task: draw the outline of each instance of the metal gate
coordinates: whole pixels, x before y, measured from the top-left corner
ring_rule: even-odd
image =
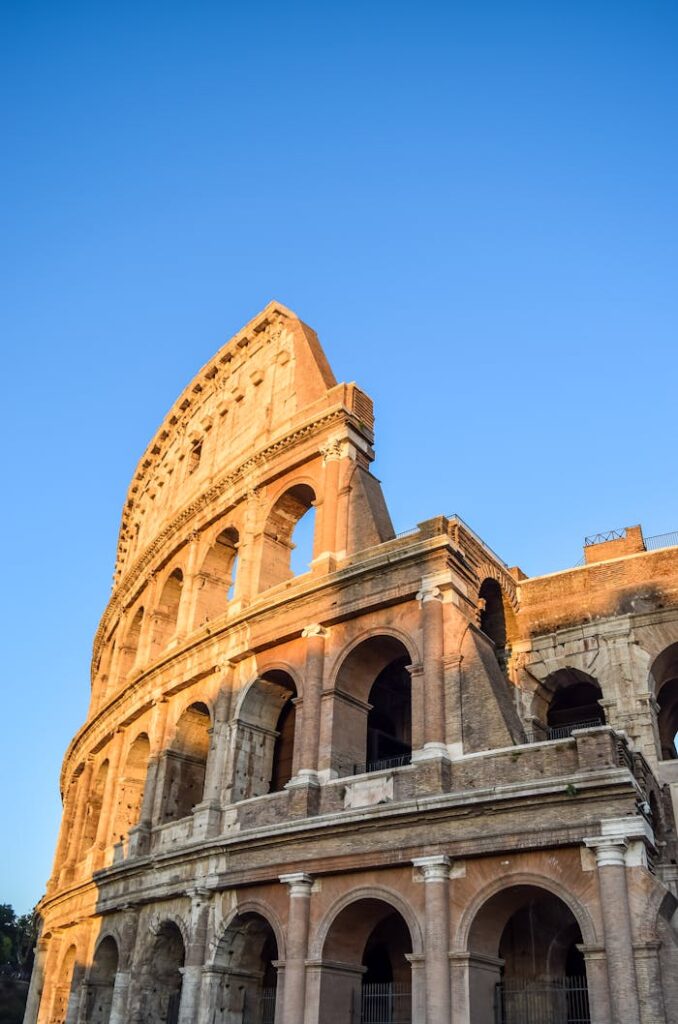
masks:
[[[243,1024],[274,1024],[276,1005],[276,987],[263,987],[255,1000],[245,992],[242,1017]]]
[[[589,1002],[586,980],[584,976],[540,981],[513,981],[497,984],[495,988],[495,1024],[590,1024]]]
[[[411,1024],[411,988],[408,984],[388,983],[369,983],[363,985],[360,992],[356,992],[359,1013],[354,1014],[354,1019],[362,1024]]]

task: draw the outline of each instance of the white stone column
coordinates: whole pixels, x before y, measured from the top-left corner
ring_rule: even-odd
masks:
[[[450,996],[449,929],[449,884],[450,860],[446,855],[415,858],[412,863],[422,874],[424,879],[426,912],[425,931],[426,1020],[427,1024],[436,1024],[449,1021],[451,1009]]]
[[[634,959],[631,920],[627,887],[625,857],[628,841],[625,837],[618,835],[602,836],[584,839],[586,846],[595,850],[607,958],[608,980],[612,1021],[627,1024],[640,1024],[640,1011]]]
[[[306,976],[306,965],[308,941],[311,890],[313,882],[311,876],[302,872],[280,875],[280,881],[289,885],[289,906],[286,943],[285,978],[282,1020],[282,1024],[301,1024],[304,1020]]]

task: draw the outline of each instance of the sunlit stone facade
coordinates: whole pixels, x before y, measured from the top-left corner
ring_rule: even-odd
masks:
[[[94,640],[91,711],[66,752],[61,779],[63,822],[47,893],[26,1018],[28,1024],[162,1024],[469,1024],[667,1024],[678,1019],[676,795],[678,791],[678,547],[647,548],[639,528],[592,540],[582,566],[536,579],[508,566],[458,517],[436,516],[395,537],[379,483],[372,474],[373,414],[371,399],[354,384],[337,384],[313,330],[274,302],[214,356],[176,401],[139,463],[124,508],[112,595]],[[292,575],[292,549],[311,520],[313,544],[308,570]],[[497,499],[511,500],[504,479]]]

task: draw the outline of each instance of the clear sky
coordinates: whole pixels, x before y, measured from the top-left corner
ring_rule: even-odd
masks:
[[[65,747],[87,711],[91,640],[108,597],[121,507],[135,463],[175,397],[214,351],[273,297],[289,306],[317,330],[338,378],[360,382],[377,403],[377,463],[397,530],[439,513],[459,513],[509,562],[534,575],[576,564],[584,535],[641,521],[648,535],[678,529],[675,447],[678,112],[678,12],[670,0],[534,2],[344,2],[46,3],[4,0],[0,36],[3,118],[1,267],[4,418],[2,804],[0,899],[25,912],[41,895],[49,873],[60,813],[57,776]]]

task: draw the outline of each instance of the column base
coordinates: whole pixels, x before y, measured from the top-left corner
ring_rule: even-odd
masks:
[[[221,827],[221,820],[222,814],[220,805],[212,801],[206,801],[195,806],[193,810],[193,838],[196,840],[206,839],[218,835]]]

